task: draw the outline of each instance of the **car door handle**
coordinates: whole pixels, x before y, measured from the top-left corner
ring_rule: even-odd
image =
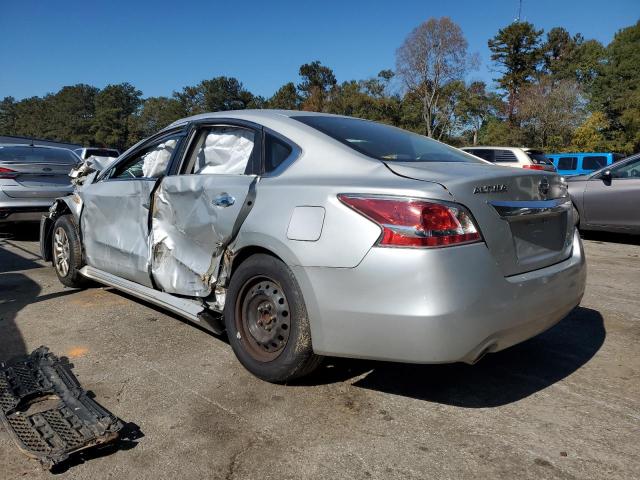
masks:
[[[235,198],[227,193],[222,193],[215,197],[212,203],[216,206],[221,207],[227,207],[232,206],[235,202]]]

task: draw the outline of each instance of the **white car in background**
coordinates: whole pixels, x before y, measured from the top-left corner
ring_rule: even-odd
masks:
[[[545,171],[556,172],[554,165],[545,155],[541,150],[529,148],[507,147],[483,146],[476,146],[472,147],[463,147],[462,150],[497,165]]]
[[[79,156],[83,161],[91,157],[101,157],[116,158],[120,155],[119,151],[115,149],[105,148],[99,148],[88,147],[84,148],[79,148],[73,150],[75,154]]]

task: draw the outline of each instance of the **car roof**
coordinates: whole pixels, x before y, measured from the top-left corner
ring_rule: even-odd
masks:
[[[5,143],[1,143],[0,147],[21,147],[36,148],[40,148],[54,150],[63,150],[72,152],[72,150],[68,148],[45,145],[37,145],[25,144]]]
[[[496,146],[468,146],[466,147],[461,147],[462,150],[473,149],[493,149],[512,150],[534,150],[536,149],[532,149],[520,147]]]
[[[550,153],[547,155],[562,156],[567,156],[586,155],[610,155],[614,153],[610,152],[563,152],[561,153]]]
[[[212,112],[204,113],[183,118],[175,121],[164,129],[165,130],[191,122],[201,120],[221,118],[231,118],[257,122],[262,119],[276,119],[284,117],[303,116],[320,116],[331,117],[354,118],[354,117],[324,113],[293,110],[267,109],[247,109],[243,110],[235,110]]]

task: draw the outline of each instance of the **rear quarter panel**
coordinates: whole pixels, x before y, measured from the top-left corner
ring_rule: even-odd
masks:
[[[405,179],[390,172],[381,162],[372,161],[367,164],[368,169],[355,176],[335,175],[318,176],[286,175],[262,178],[256,188],[256,203],[244,223],[234,247],[235,251],[248,246],[257,246],[271,250],[291,266],[352,268],[358,265],[382,233],[380,227],[342,203],[337,197],[339,193],[365,193],[414,196],[425,198],[451,199],[449,195],[440,184]],[[293,213],[297,207],[321,207],[326,211],[318,240],[297,240],[289,238],[288,232]]]

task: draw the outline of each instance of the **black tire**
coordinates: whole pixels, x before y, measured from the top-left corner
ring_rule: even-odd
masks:
[[[293,273],[283,262],[274,257],[264,254],[256,254],[246,259],[233,274],[228,288],[224,312],[225,324],[231,346],[237,357],[244,367],[257,377],[269,382],[282,383],[307,375],[320,365],[322,357],[313,353],[309,321],[303,297]]]
[[[90,281],[81,275],[78,271],[83,267],[81,242],[76,223],[71,215],[64,215],[57,218],[53,227],[51,237],[52,263],[57,276],[60,282],[67,287],[76,288],[83,288],[90,285]]]

